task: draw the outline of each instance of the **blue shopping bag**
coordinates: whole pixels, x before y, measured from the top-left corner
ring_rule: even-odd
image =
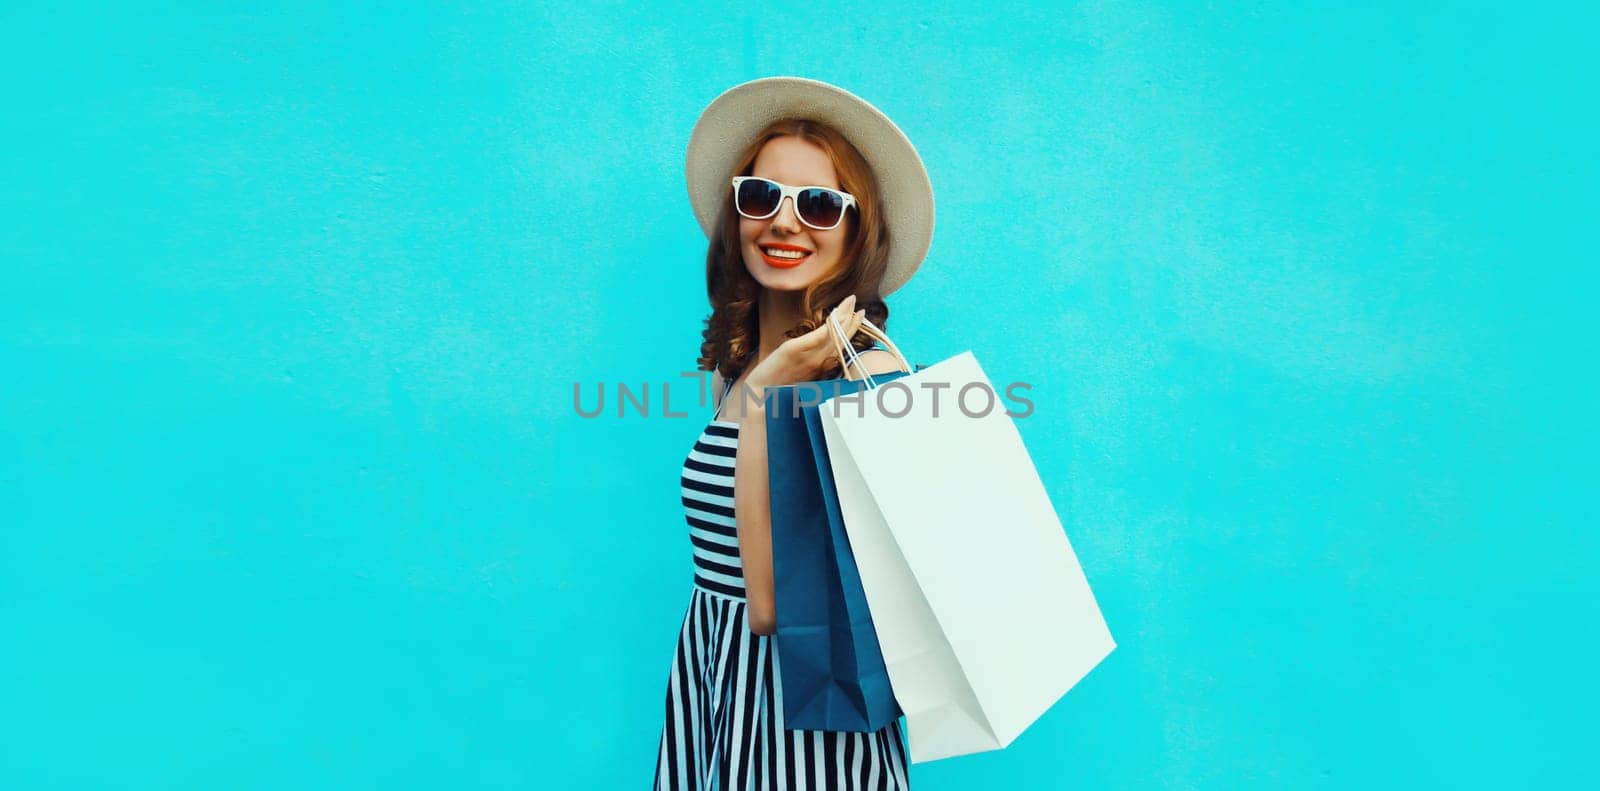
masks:
[[[769,404],[766,421],[779,678],[787,729],[872,732],[902,716],[893,693],[838,504],[817,405],[829,399],[863,390],[865,382],[843,379],[768,388]],[[873,376],[880,384],[906,374],[893,373]]]

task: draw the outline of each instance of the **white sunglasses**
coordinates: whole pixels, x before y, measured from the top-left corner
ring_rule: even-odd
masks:
[[[791,186],[760,177],[741,176],[732,178],[735,207],[739,214],[749,219],[760,220],[769,218],[777,214],[784,198],[791,198],[798,220],[815,230],[831,230],[839,225],[848,209],[856,205],[856,199],[848,193],[822,186]]]

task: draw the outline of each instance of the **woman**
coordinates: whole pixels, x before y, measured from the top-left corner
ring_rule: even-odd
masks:
[[[657,789],[908,789],[904,740],[896,722],[874,733],[809,731],[785,729],[776,650],[767,458],[763,388],[800,382],[898,370],[894,356],[880,349],[860,353],[861,366],[843,372],[827,319],[832,317],[859,351],[872,345],[855,335],[864,317],[884,327],[889,313],[883,297],[910,279],[929,247],[933,222],[932,191],[919,156],[898,128],[871,105],[833,85],[795,78],[771,78],[738,85],[707,106],[690,138],[687,170],[692,205],[710,241],[706,274],[711,307],[698,366],[712,373],[715,411],[683,466],[683,500],[693,548],[695,582],[671,671],[657,769]]]

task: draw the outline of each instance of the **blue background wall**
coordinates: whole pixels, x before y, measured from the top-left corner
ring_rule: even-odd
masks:
[[[699,110],[725,87],[755,77],[794,72],[838,83],[880,105],[920,147],[936,189],[940,221],[924,272],[891,300],[895,338],[922,363],[974,349],[996,380],[1030,380],[1038,412],[1020,424],[1121,647],[1008,750],[913,767],[917,788],[1545,787],[1591,781],[1595,582],[1594,421],[1595,15],[1573,8],[1492,5],[1429,10],[1097,3],[966,13],[821,2],[708,9],[473,4],[472,10],[320,2],[241,12],[166,5],[0,11],[0,702],[0,780],[7,788],[642,788],[653,768],[671,646],[689,594],[689,548],[677,500],[677,468],[708,411],[675,389],[690,418],[577,418],[572,384],[688,382],[704,312],[701,239],[682,186],[682,151]]]

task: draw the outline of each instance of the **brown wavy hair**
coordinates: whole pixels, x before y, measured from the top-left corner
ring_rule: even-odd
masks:
[[[732,176],[750,175],[759,152],[768,141],[781,136],[795,136],[817,145],[827,153],[839,177],[840,189],[855,196],[857,211],[846,238],[846,244],[839,265],[804,290],[801,303],[805,319],[785,333],[786,338],[797,337],[822,325],[827,311],[853,293],[858,309],[865,309],[867,318],[887,331],[889,308],[879,292],[891,240],[881,205],[881,192],[869,164],[839,131],[811,119],[783,119],[772,124],[756,135],[740,156]],[[717,221],[718,234],[710,241],[706,261],[707,294],[712,307],[703,331],[697,370],[719,370],[725,382],[736,380],[757,353],[758,325],[757,298],[762,287],[751,277],[740,252],[739,217],[730,200],[724,200]],[[859,351],[871,347],[872,341],[861,334],[851,342]],[[837,378],[843,374],[836,365],[829,378]]]

